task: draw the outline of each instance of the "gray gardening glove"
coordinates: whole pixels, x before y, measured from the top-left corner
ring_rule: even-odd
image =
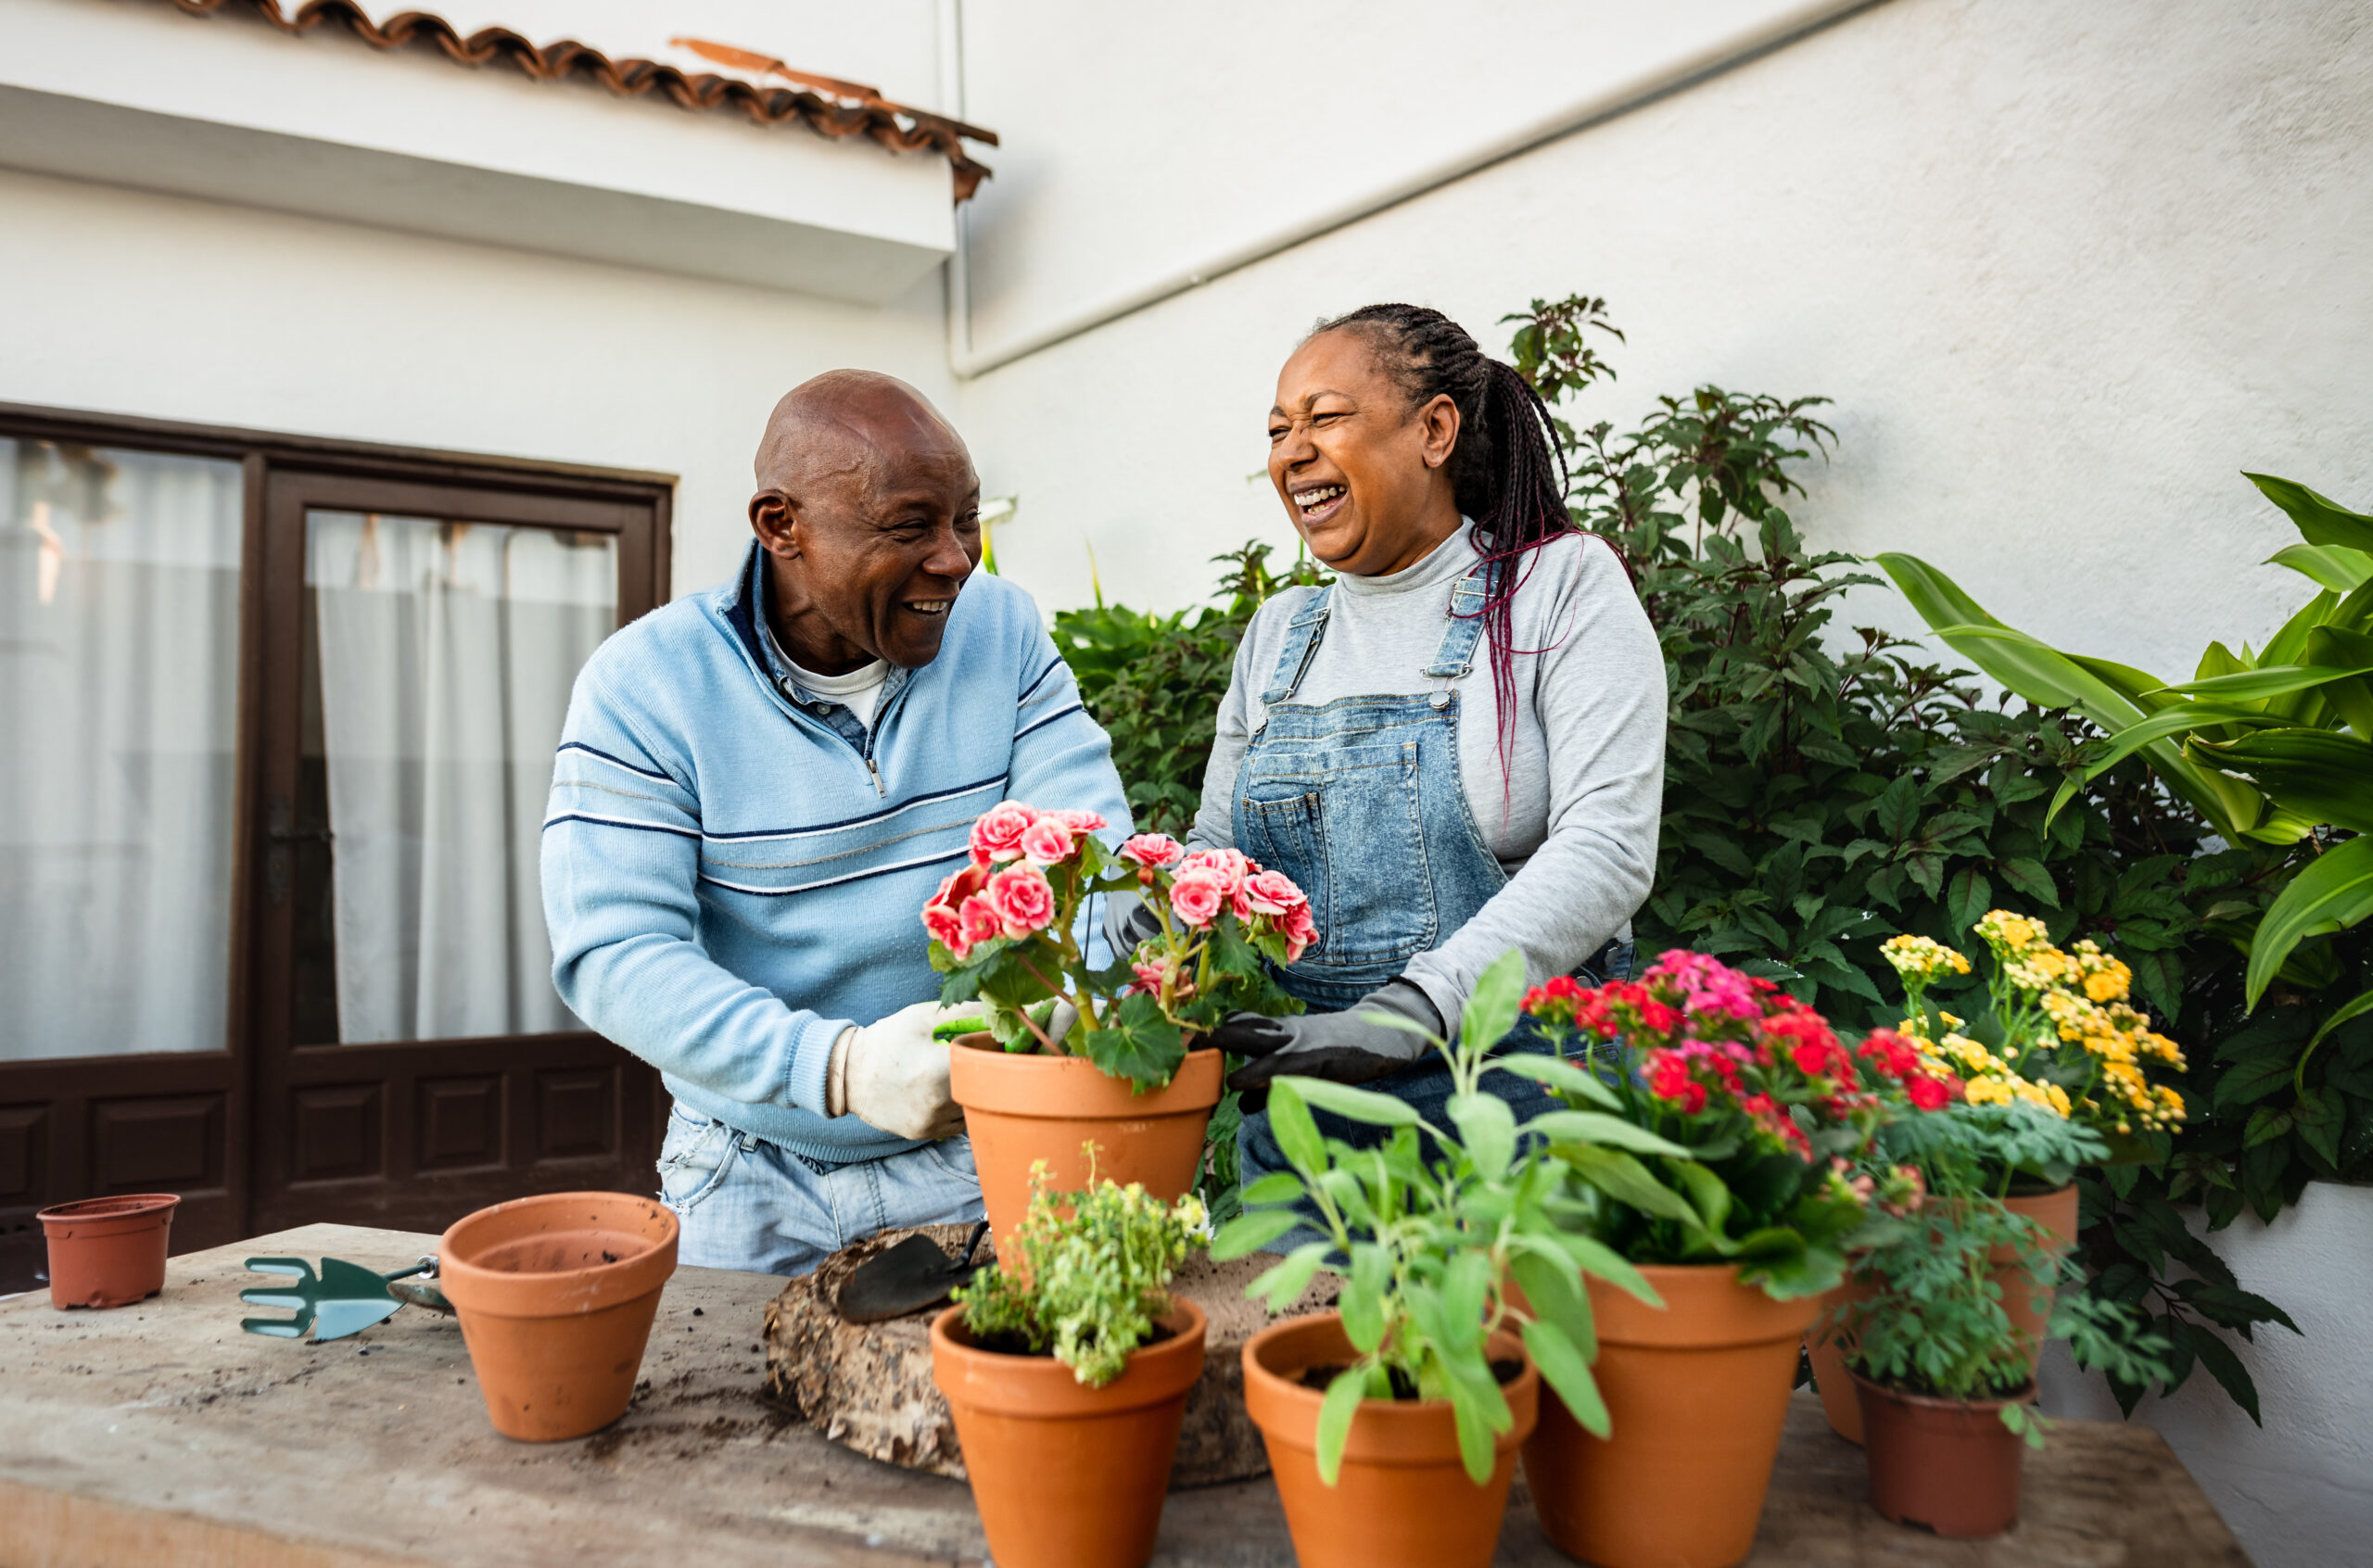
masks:
[[[1267,1085],[1279,1075],[1301,1075],[1350,1084],[1366,1083],[1408,1068],[1433,1048],[1426,1037],[1380,1018],[1402,1018],[1439,1037],[1444,1022],[1424,993],[1411,981],[1395,979],[1342,1012],[1276,1018],[1250,1013],[1235,1013],[1212,1035],[1210,1043],[1248,1060],[1228,1078],[1229,1087],[1248,1093],[1245,1107],[1257,1110],[1252,1095],[1265,1106]]]
[[[1148,905],[1134,892],[1113,891],[1106,894],[1103,923],[1104,933],[1117,961],[1127,962],[1142,942],[1161,933],[1160,919]]]

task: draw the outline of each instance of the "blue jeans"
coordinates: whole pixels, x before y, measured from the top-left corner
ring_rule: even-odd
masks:
[[[686,1265],[794,1276],[808,1273],[832,1253],[883,1230],[929,1224],[971,1222],[984,1215],[968,1138],[952,1138],[882,1158],[842,1164],[808,1158],[717,1122],[678,1102],[671,1111],[659,1163],[660,1196],[680,1222],[679,1260]]]

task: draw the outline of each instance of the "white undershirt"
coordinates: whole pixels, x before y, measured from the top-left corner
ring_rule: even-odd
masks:
[[[844,675],[821,675],[799,665],[786,656],[784,661],[797,685],[806,691],[848,707],[869,730],[891,665],[880,658]]]

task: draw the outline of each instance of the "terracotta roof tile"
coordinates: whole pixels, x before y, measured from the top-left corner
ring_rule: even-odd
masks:
[[[953,169],[955,201],[967,200],[992,171],[966,155],[965,138],[997,145],[996,133],[872,96],[853,104],[827,93],[757,85],[742,78],[705,73],[688,75],[671,65],[644,58],[613,59],[590,46],[565,39],[539,46],[509,29],[490,27],[463,37],[445,19],[421,11],[404,11],[376,24],[354,0],[303,0],[285,11],[279,0],[167,0],[187,15],[207,16],[243,4],[278,29],[296,35],[325,21],[341,22],[374,48],[395,49],[425,40],[434,43],[450,60],[466,66],[505,63],[534,79],[550,80],[582,74],[620,95],[663,95],[688,111],[738,107],[762,125],[801,122],[828,138],[865,136],[895,151],[936,150]]]

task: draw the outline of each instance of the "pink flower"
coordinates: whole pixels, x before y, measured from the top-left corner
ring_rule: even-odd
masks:
[[[1230,848],[1196,851],[1184,856],[1181,872],[1209,871],[1219,879],[1227,891],[1232,891],[1240,887],[1247,877],[1254,868],[1253,864],[1239,851]]]
[[[959,929],[966,953],[981,942],[1002,938],[1006,933],[995,904],[986,891],[974,893],[966,899],[958,911]]]
[[[998,873],[990,879],[984,893],[1001,923],[1005,936],[1019,938],[1045,929],[1052,919],[1055,910],[1054,893],[1043,872],[1026,863]]]
[[[963,936],[962,923],[955,908],[941,904],[934,904],[922,910],[922,920],[930,936],[944,944],[959,962],[968,955],[971,944]]]
[[[1295,908],[1307,906],[1307,897],[1293,880],[1283,873],[1275,870],[1261,870],[1248,878],[1244,890],[1253,912],[1272,916],[1282,915]]]
[[[1158,994],[1165,976],[1164,966],[1158,964],[1133,963],[1132,967],[1137,980],[1134,989],[1151,994]]]
[[[981,866],[969,865],[945,879],[930,903],[933,904],[945,906],[952,911],[984,885],[987,874]]]
[[[1040,817],[1024,830],[1020,839],[1021,853],[1031,861],[1042,866],[1052,866],[1066,860],[1075,852],[1076,844],[1072,828],[1049,815]]]
[[[1177,863],[1186,853],[1176,840],[1165,834],[1136,834],[1123,843],[1118,853],[1123,857],[1149,869],[1164,868]]]
[[[1298,962],[1304,953],[1318,938],[1318,932],[1306,901],[1287,911],[1283,924],[1283,930],[1287,940],[1287,960],[1288,964]]]
[[[1190,927],[1206,927],[1217,917],[1227,893],[1226,885],[1218,875],[1207,870],[1191,870],[1180,873],[1170,889],[1171,907]]]
[[[1037,820],[1038,815],[1033,808],[1022,803],[1005,801],[977,819],[971,832],[971,851],[974,862],[983,865],[1018,858],[1022,854],[1021,841],[1025,831]]]
[[[1083,833],[1101,830],[1109,825],[1105,817],[1094,812],[1077,809],[1065,809],[1047,812],[1043,815],[1060,822],[1075,833]]]

